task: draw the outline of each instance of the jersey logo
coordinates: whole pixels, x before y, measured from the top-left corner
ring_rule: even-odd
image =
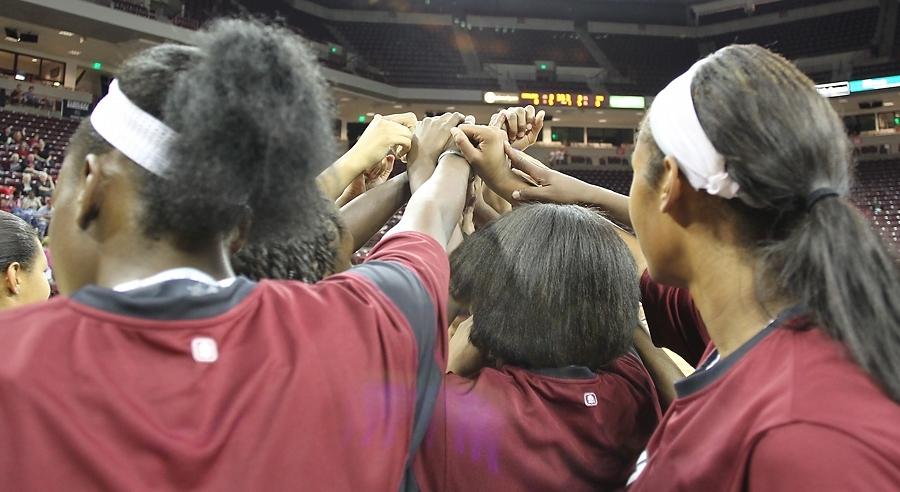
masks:
[[[589,407],[593,407],[598,405],[598,400],[594,392],[588,392],[584,394],[584,404]]]
[[[196,337],[191,342],[191,346],[192,356],[195,361],[199,363],[210,363],[215,362],[218,358],[218,351],[216,342],[212,338],[206,337]]]

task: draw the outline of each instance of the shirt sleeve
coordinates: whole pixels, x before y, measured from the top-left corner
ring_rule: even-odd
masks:
[[[349,271],[365,277],[379,288],[404,315],[413,331],[418,349],[418,361],[416,383],[417,398],[412,437],[410,444],[410,458],[415,455],[428,428],[447,363],[447,305],[449,293],[449,261],[443,247],[432,238],[416,232],[404,232],[389,236],[381,240],[370,253],[365,263]],[[411,466],[407,467],[400,490],[417,490]]]
[[[652,279],[646,269],[641,276],[640,285],[643,307],[652,340],[657,347],[664,347],[676,353],[695,368],[706,350],[710,340],[703,320],[692,299],[689,292],[685,289],[670,287],[659,284]]]
[[[768,492],[813,490],[821,492],[859,490],[896,490],[897,484],[896,470],[892,476],[890,470],[895,470],[896,464],[891,463],[882,455],[851,436],[830,428],[810,423],[795,423],[774,429],[766,433],[756,444],[750,456],[744,491],[753,492]]]

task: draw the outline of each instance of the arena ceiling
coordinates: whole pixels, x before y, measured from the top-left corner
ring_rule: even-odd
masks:
[[[778,3],[786,9],[829,3],[835,0],[643,0],[306,0],[328,8],[337,9],[452,14],[461,16],[472,15],[558,19],[580,21],[597,21],[648,24],[685,25],[694,21],[691,7],[704,4],[739,4],[751,10],[754,5],[766,4],[771,8]]]

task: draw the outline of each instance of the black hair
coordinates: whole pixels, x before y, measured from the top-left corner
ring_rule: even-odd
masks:
[[[317,218],[322,224],[314,230],[309,229],[298,231],[291,238],[274,241],[250,241],[231,257],[232,267],[236,275],[242,275],[256,281],[264,279],[289,280],[299,280],[309,283],[314,283],[336,272],[336,257],[341,245],[340,239],[345,230],[343,223],[334,207],[330,208],[335,212]],[[322,207],[328,213],[329,207]]]
[[[469,308],[473,316],[473,325],[470,337],[472,344],[483,352],[508,364],[537,369],[581,365],[597,370],[628,351],[636,324],[640,296],[634,259],[612,225],[595,211],[572,205],[535,204],[516,208],[492,222],[469,237],[451,255],[451,296]]]
[[[699,121],[715,148],[724,156],[727,173],[740,185],[738,199],[724,201],[736,221],[741,242],[758,261],[757,286],[761,304],[774,299],[786,299],[803,304],[811,311],[813,323],[848,346],[856,361],[882,386],[893,400],[900,401],[900,277],[895,259],[861,213],[847,199],[851,186],[850,146],[841,120],[827,100],[818,94],[812,81],[782,57],[756,45],[736,45],[717,50],[697,72],[690,86]],[[663,156],[649,134],[649,125],[644,125],[640,139],[650,149],[647,177],[659,179]],[[832,188],[842,196],[822,199],[807,211],[806,203],[813,190]]]
[[[330,124],[331,103],[322,77],[305,41],[286,29],[253,20],[217,20],[198,34],[196,47],[167,44],[147,49],[124,62],[117,77],[121,90],[131,101],[172,128],[179,135],[170,156],[174,164],[162,179],[135,165],[134,172],[141,187],[144,209],[141,219],[144,232],[150,238],[170,237],[177,246],[187,250],[201,241],[225,236],[234,231],[246,213],[253,216],[246,246],[250,250],[257,244],[274,244],[297,237],[297,231],[319,231],[330,207],[315,184],[314,178],[335,156]],[[112,149],[86,120],[73,136],[69,151],[81,160],[88,153],[102,154]]]
[[[4,273],[12,263],[18,262],[24,271],[31,271],[39,255],[43,253],[36,230],[14,214],[0,211],[0,268]]]

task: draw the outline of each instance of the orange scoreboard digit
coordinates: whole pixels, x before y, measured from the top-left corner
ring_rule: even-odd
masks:
[[[607,106],[607,98],[605,95],[562,92],[522,92],[519,97],[523,103],[537,106],[541,105],[546,106],[560,106],[586,108],[589,107],[599,108]]]

